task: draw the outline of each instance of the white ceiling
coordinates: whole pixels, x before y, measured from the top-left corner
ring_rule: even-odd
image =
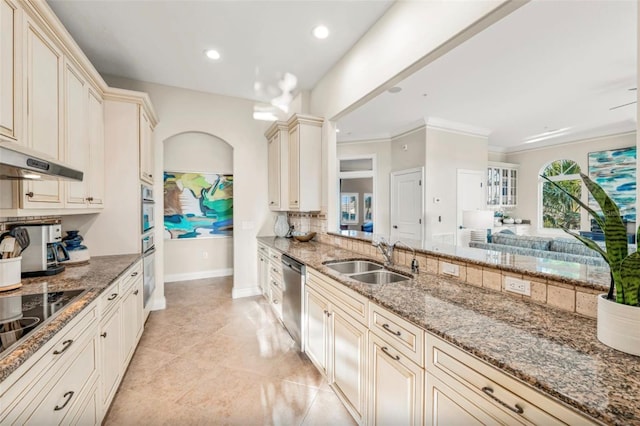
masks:
[[[339,141],[387,138],[425,122],[440,126],[488,134],[491,150],[512,151],[636,129],[636,104],[609,111],[611,107],[635,101],[638,92],[628,90],[636,87],[637,25],[636,0],[563,1],[537,0],[524,6],[397,85],[404,90],[396,94],[384,93],[339,121]],[[563,130],[558,136],[527,144],[523,140],[543,136],[546,131]]]
[[[285,71],[298,77],[298,89],[310,89],[386,11],[393,0],[347,1],[310,0],[300,1],[213,1],[160,0],[144,1],[107,1],[47,0],[50,6],[100,73],[242,98],[265,101],[279,94],[255,93],[254,82],[259,81],[274,87]],[[310,32],[318,23],[328,26],[331,32],[329,38],[317,41]],[[213,62],[202,53],[209,48],[216,48],[222,55],[221,61]]]

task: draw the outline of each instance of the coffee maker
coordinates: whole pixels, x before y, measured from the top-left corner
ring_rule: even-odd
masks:
[[[62,242],[62,232],[60,224],[43,224],[39,225],[22,225],[28,231],[30,239],[30,245],[22,252],[21,269],[21,273],[22,277],[48,276],[57,274],[64,271],[65,267],[59,263],[69,259],[69,256]]]

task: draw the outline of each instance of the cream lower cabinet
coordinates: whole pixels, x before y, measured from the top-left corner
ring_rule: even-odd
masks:
[[[98,310],[95,301],[68,324],[50,341],[0,384],[0,424],[49,424],[72,423],[72,419],[82,414],[85,418],[97,418],[101,415],[100,408],[91,403],[96,394],[100,371],[98,348]]]
[[[142,272],[134,271],[133,280],[128,286],[125,284],[124,296],[122,303],[123,334],[122,368],[124,372],[132,357],[143,331],[144,319],[143,296],[143,277]]]
[[[261,244],[258,244],[258,249],[257,253],[258,261],[257,265],[258,271],[258,284],[262,294],[267,300],[270,300],[269,279],[269,248]]]
[[[329,383],[350,413],[358,423],[364,423],[366,411],[367,337],[366,316],[366,300],[361,296],[351,292],[345,292],[339,289],[340,285],[314,271],[308,271],[304,295],[305,307],[305,352],[318,369],[325,374]]]
[[[383,340],[374,334],[370,332],[369,387],[370,404],[369,409],[368,424],[373,425],[421,425],[423,417],[423,390],[424,370],[406,357],[389,343]]]
[[[436,336],[428,334],[426,343],[427,383],[425,397],[427,412],[426,425],[473,424],[517,424],[530,425],[594,424],[594,422],[566,406],[543,395],[538,391],[444,341]]]

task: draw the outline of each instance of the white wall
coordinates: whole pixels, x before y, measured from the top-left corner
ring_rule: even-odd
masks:
[[[163,150],[159,148],[166,139],[185,132],[202,132],[218,137],[233,147],[234,183],[234,247],[233,251],[234,279],[233,297],[239,297],[258,294],[257,268],[252,266],[257,264],[256,250],[257,246],[256,237],[262,229],[272,228],[271,216],[268,209],[267,190],[267,144],[263,133],[267,128],[267,123],[253,120],[253,102],[241,99],[199,92],[151,83],[134,81],[105,76],[105,79],[110,86],[148,92],[159,119],[159,123],[154,132],[155,158],[154,176],[161,176],[164,160]],[[158,284],[157,294],[164,295],[164,275],[162,270],[157,270]],[[158,258],[164,258],[164,246],[161,235],[156,234],[158,245]],[[162,193],[162,182],[157,179],[154,186],[157,193]],[[155,209],[159,218],[162,214],[162,202]]]
[[[624,134],[615,135],[594,139],[583,140],[568,144],[509,153],[507,155],[507,162],[519,164],[518,187],[519,194],[517,207],[512,215],[532,221],[532,230],[538,230],[539,222],[538,214],[539,184],[539,175],[543,168],[554,160],[567,159],[576,161],[580,166],[583,172],[588,172],[588,152],[628,147],[636,145],[636,132]],[[587,215],[583,215],[581,229],[589,229],[590,225]],[[587,201],[587,190],[583,189],[583,200]]]
[[[323,160],[323,210],[328,212],[328,229],[337,229],[337,198],[335,194],[336,171],[335,158],[336,147],[335,126],[333,121],[353,110],[433,61],[498,20],[524,5],[528,1],[490,0],[489,1],[465,2],[442,1],[396,2],[385,14],[331,69],[312,90],[310,98],[310,113],[327,118],[323,130],[323,153],[329,154]]]
[[[422,127],[391,139],[391,171],[400,171],[414,168],[425,167],[426,132],[426,128]]]
[[[457,223],[457,169],[476,170],[486,173],[488,153],[488,138],[427,127],[426,138],[425,198],[426,221],[425,234],[427,239],[436,234],[455,234]],[[433,202],[436,197],[440,199],[439,203]]]
[[[220,276],[233,275],[233,237],[221,237],[219,238],[206,238],[165,240],[163,265],[166,282]],[[171,137],[164,141],[163,145],[164,153],[164,164],[163,171],[182,172],[203,172],[219,174],[233,174],[233,148],[222,140],[208,134],[197,132],[188,132]]]
[[[376,233],[388,235],[390,230],[390,212],[389,208],[390,180],[391,165],[390,144],[390,140],[383,140],[381,141],[367,141],[344,143],[338,144],[336,149],[338,158],[354,156],[375,156],[376,168],[376,174],[374,194],[374,229]],[[334,187],[336,192],[329,194],[337,200],[337,192],[338,189],[337,184]],[[330,230],[337,230],[339,226],[336,226]]]

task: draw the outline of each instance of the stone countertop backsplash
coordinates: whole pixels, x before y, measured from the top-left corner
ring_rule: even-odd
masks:
[[[597,340],[595,320],[498,291],[475,286],[457,279],[425,272],[416,275],[413,280],[385,285],[367,285],[351,279],[324,266],[325,261],[371,257],[350,250],[316,242],[304,243],[273,237],[259,237],[258,241],[285,253],[330,277],[428,331],[459,347],[507,373],[601,422],[609,424],[640,425],[640,357],[624,354],[602,344]],[[399,267],[403,272],[409,272],[407,268]]]
[[[54,276],[23,279],[21,289],[5,292],[0,292],[0,297],[7,297],[23,294],[23,295],[70,290],[88,290],[37,329],[29,334],[19,345],[5,353],[0,354],[0,383],[5,379],[52,338],[59,331],[95,299],[126,270],[142,257],[138,253],[129,255],[120,255],[92,257],[90,263],[86,265],[67,267],[64,272]]]

